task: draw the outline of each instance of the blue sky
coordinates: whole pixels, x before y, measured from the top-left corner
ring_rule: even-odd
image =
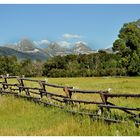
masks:
[[[80,4],[76,5],[76,4],[72,5],[68,4],[68,5],[61,4],[51,5],[47,4],[39,5],[13,5],[15,4],[4,5],[0,4],[0,45],[8,43],[13,43],[18,41],[22,38],[26,37],[32,40],[38,41],[45,40],[61,42],[67,42],[72,43],[80,41],[86,42],[91,48],[95,49],[104,48],[110,46],[114,41],[117,37],[119,31],[123,24],[129,22],[134,21],[140,18],[140,4],[129,4],[119,5],[113,4],[115,5],[109,4],[111,5],[105,4],[100,5],[92,4]]]

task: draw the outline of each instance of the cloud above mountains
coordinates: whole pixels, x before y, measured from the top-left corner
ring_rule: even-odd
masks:
[[[59,46],[69,48],[71,45],[71,43],[66,41],[60,41],[56,43],[59,45]]]
[[[80,35],[75,34],[71,34],[65,33],[67,34],[63,34],[62,37],[66,39],[81,39],[83,37]]]
[[[50,41],[48,40],[42,40],[41,39],[40,44],[50,44]]]
[[[75,45],[82,44],[86,46],[88,45],[88,43],[84,41],[79,41],[75,42]]]
[[[78,41],[81,40],[82,36],[77,34],[73,34],[65,33],[64,35],[63,33],[61,40],[57,41],[53,41],[55,42],[60,46],[64,48],[69,48],[73,46],[77,43],[78,45],[78,43],[82,42],[83,44],[87,45],[87,43],[83,41]],[[51,41],[47,39],[43,39],[45,40],[33,41],[33,44],[38,47],[41,46],[48,46],[51,42]],[[67,41],[67,39],[77,39],[77,42],[76,41],[76,40],[71,40]]]
[[[86,45],[86,46],[89,44],[82,39],[83,37],[83,36],[76,34],[64,33],[66,34],[62,34],[61,36],[62,37],[58,39],[53,41],[51,40],[46,39],[48,38],[40,40],[35,40],[33,41],[26,37],[27,38],[21,38],[23,39],[16,41],[18,42],[10,43],[10,45],[5,44],[7,45],[5,46],[15,46],[20,45],[20,43],[24,40],[28,40],[28,42],[29,42],[35,46],[35,47],[40,48],[45,48],[52,44],[53,42],[58,44],[60,46],[64,48],[71,48],[76,45],[76,46],[80,44]]]
[[[70,48],[74,46],[78,46],[82,44],[86,46],[88,46],[88,43],[84,41],[80,41],[82,40],[72,42],[63,40],[61,41],[56,41],[52,42],[48,40],[41,40],[39,41],[33,41],[33,43],[35,46],[40,48],[41,47],[46,47],[50,44],[52,43],[56,43],[63,48]]]
[[[45,45],[49,45],[50,43],[50,41],[46,39],[38,41],[34,41],[32,42],[36,45],[35,46]]]

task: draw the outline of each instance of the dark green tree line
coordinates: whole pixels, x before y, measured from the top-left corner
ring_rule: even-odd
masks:
[[[93,54],[85,55],[87,54],[79,55],[75,55],[59,56],[54,57],[48,60],[44,65],[43,74],[49,77],[76,77],[81,76],[85,77],[92,76],[104,76],[123,75],[121,72],[121,68],[119,68],[118,63],[119,57],[115,54],[109,54],[105,52],[101,52]],[[60,63],[62,65],[57,65]]]
[[[30,59],[20,60],[21,61],[17,60],[18,59],[14,56],[0,56],[0,75],[8,74],[13,75],[20,75],[18,76],[24,75],[28,77],[31,76],[29,77],[34,76],[42,76],[43,70],[42,71],[43,67],[43,62],[39,61],[40,60],[32,61]]]

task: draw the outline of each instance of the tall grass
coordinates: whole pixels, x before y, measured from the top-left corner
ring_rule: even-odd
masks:
[[[9,135],[7,136],[19,135],[23,135],[22,136],[26,135],[32,136],[36,135],[53,136],[93,136],[91,135],[98,136],[118,136],[116,135],[123,136],[140,136],[140,128],[135,127],[134,123],[130,122],[121,124],[107,124],[102,121],[93,120],[86,116],[72,115],[65,112],[59,109],[51,107],[44,107],[22,99],[18,99],[11,96],[0,96],[0,135],[2,136]],[[106,90],[104,89],[112,88],[112,93],[140,93],[140,77],[134,78],[128,78],[130,77],[122,78],[115,78],[105,77],[103,78],[51,78],[47,81],[50,83],[53,83],[72,86],[75,86],[76,88],[85,89]],[[111,99],[111,101],[119,105],[129,105],[132,107],[140,107],[139,99],[129,99],[125,100],[115,99]],[[49,89],[57,93],[57,89]],[[43,78],[36,78],[39,79],[45,79]]]
[[[78,136],[89,136],[91,135],[102,136],[109,135],[107,136],[126,135],[140,135],[140,128],[136,128],[133,124],[114,124],[108,125],[101,121],[93,121],[87,117],[75,116],[73,116],[58,109],[56,109],[52,107],[48,107],[46,108],[25,100],[19,99],[12,97],[7,97],[3,96],[1,97],[0,98],[0,135],[9,135],[11,136],[16,135],[20,135],[25,136],[23,135],[32,136],[37,135],[42,136],[40,135],[49,136],[64,136],[62,135],[71,136],[75,135]]]

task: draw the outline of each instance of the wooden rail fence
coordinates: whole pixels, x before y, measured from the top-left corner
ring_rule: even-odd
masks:
[[[26,78],[23,76],[21,77],[17,76],[1,75],[0,78],[0,94],[3,95],[13,95],[17,97],[24,98],[31,100],[35,102],[43,104],[45,106],[52,106],[60,108],[67,112],[74,114],[87,115],[91,117],[93,119],[99,120],[103,120],[110,123],[112,122],[115,123],[125,122],[124,120],[114,119],[104,117],[103,115],[105,112],[109,112],[113,109],[120,110],[130,115],[130,119],[133,120],[137,127],[140,123],[140,108],[138,107],[135,108],[123,106],[119,106],[112,103],[108,101],[110,97],[111,98],[140,98],[140,94],[120,94],[122,93],[116,94],[112,94],[105,90],[95,91],[97,90],[84,90],[74,89],[73,87],[69,86],[65,86],[47,83],[45,80],[36,80],[28,78]],[[83,104],[96,105],[98,109],[94,113],[91,111],[84,111],[69,109],[67,109],[67,106],[72,106],[77,103],[79,104]],[[101,101],[97,101],[95,100],[93,101],[76,99],[71,98],[76,94],[81,94],[88,95],[86,94],[93,95],[99,95]],[[51,92],[48,91],[48,87],[62,89],[62,94]],[[33,83],[35,83],[39,85],[38,87],[26,86],[26,81]],[[13,83],[9,82],[9,79],[15,79],[16,83]]]

